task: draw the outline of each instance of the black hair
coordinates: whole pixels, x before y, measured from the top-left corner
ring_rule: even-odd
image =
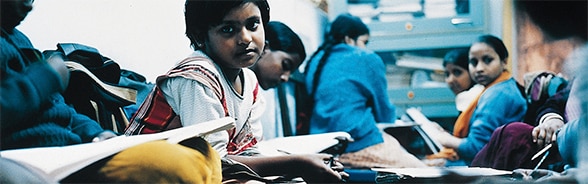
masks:
[[[332,23],[329,30],[325,37],[325,41],[311,57],[309,61],[313,60],[319,52],[324,51],[323,55],[319,61],[317,68],[314,74],[311,95],[315,90],[317,88],[318,80],[322,72],[322,69],[331,53],[332,47],[340,43],[344,43],[345,35],[356,41],[358,37],[362,35],[369,34],[369,29],[365,23],[359,18],[348,13],[339,15]],[[311,63],[307,63],[305,73],[308,69]]]
[[[495,36],[491,35],[481,35],[483,36],[479,36],[474,43],[484,43],[488,45],[494,49],[494,50],[498,55],[501,61],[505,62],[509,55],[508,56],[508,51],[506,47],[501,39]]]
[[[2,30],[8,33],[12,33],[13,29],[21,23],[32,9],[32,3],[23,1],[7,0],[2,0],[0,3],[0,19],[1,17],[0,23]]]
[[[270,18],[269,12],[270,10],[269,5],[266,0],[190,0],[185,1],[185,8],[184,13],[185,17],[186,35],[190,40],[190,44],[195,50],[199,50],[198,43],[203,43],[206,38],[208,30],[212,27],[220,24],[229,11],[246,3],[254,3],[260,9],[262,22],[265,29]]]
[[[355,40],[362,35],[369,34],[369,29],[366,24],[363,23],[361,19],[357,17],[347,13],[346,14],[342,14],[337,17],[332,23],[327,36],[327,42],[340,43],[344,42],[345,35],[347,36],[354,40]]]
[[[369,29],[366,24],[362,22],[359,18],[347,13],[338,16],[331,24],[330,28],[325,36],[325,40],[323,43],[311,57],[312,60],[319,52],[324,50],[326,52],[320,60],[326,60],[330,54],[330,47],[340,43],[343,43],[345,36],[349,36],[351,38],[355,40],[362,35],[369,34]]]
[[[304,46],[300,38],[293,30],[283,23],[275,21],[268,22],[266,29],[266,39],[269,43],[268,45],[270,50],[276,50],[283,51],[287,53],[299,55],[302,61],[306,58],[306,54]]]
[[[558,40],[573,37],[578,37],[586,41],[588,32],[587,19],[588,15],[586,11],[588,7],[588,1],[584,0],[557,0],[559,1],[551,0],[516,0],[514,4],[515,8],[526,14],[534,24],[535,23],[546,35],[547,40]]]
[[[444,57],[442,65],[445,67],[448,64],[453,64],[457,66],[461,67],[467,70],[468,70],[469,61],[468,54],[468,49],[462,48],[458,48],[460,49],[454,49],[448,52]]]

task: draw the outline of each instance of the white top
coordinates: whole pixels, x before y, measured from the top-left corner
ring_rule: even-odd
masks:
[[[472,102],[484,89],[485,88],[483,85],[479,84],[475,84],[475,85],[471,87],[471,88],[456,95],[456,102],[455,100],[457,110],[462,113]]]
[[[224,93],[229,116],[235,118],[236,127],[234,139],[230,139],[228,131],[222,131],[205,136],[204,139],[208,141],[214,149],[218,151],[221,157],[228,155],[227,146],[229,141],[234,140],[238,140],[232,142],[248,142],[254,138],[256,143],[261,140],[262,132],[262,127],[260,118],[264,110],[263,99],[262,95],[254,96],[254,91],[258,84],[254,72],[246,68],[242,69],[244,78],[243,95],[237,93],[222,73],[218,65],[214,64],[214,66],[209,63],[199,63],[211,71],[219,76]],[[174,77],[163,81],[160,85],[162,91],[168,103],[180,117],[183,126],[187,126],[220,118],[225,117],[223,105],[219,101],[213,90],[194,80],[187,79],[182,77]],[[202,55],[202,52],[195,52],[194,55]],[[252,101],[257,98],[256,103]]]

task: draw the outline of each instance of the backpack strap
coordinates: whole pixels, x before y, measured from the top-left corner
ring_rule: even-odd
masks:
[[[80,72],[87,76],[91,79],[90,81],[94,83],[98,88],[101,91],[108,95],[104,98],[119,102],[124,105],[130,105],[136,103],[137,90],[130,88],[116,86],[104,83],[97,77],[85,67],[81,64],[76,62],[70,61],[66,61],[64,62],[71,72]]]
[[[77,112],[85,115],[94,120],[104,129],[111,130],[118,133],[122,131],[129,124],[127,116],[123,110],[123,106],[131,105],[136,103],[137,93],[136,89],[109,84],[98,78],[96,75],[83,65],[77,62],[71,61],[64,61],[65,64],[71,72],[70,84],[64,93],[64,97],[67,103],[71,105]]]

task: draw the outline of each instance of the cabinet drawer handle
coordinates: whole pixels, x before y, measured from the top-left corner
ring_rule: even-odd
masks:
[[[471,19],[467,18],[453,18],[452,17],[451,22],[453,25],[468,24],[473,24],[473,21]]]

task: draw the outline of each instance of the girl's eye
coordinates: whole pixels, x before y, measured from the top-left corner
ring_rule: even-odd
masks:
[[[455,70],[452,72],[454,76],[459,77],[461,74],[462,76],[462,71],[460,70],[456,70],[458,69]]]
[[[257,30],[258,26],[259,28],[260,21],[259,19],[256,19],[248,21],[247,25],[246,26],[247,29],[250,30],[254,31]]]
[[[493,60],[493,58],[491,57],[484,57],[483,60],[484,63],[487,64],[491,63]]]
[[[293,68],[291,62],[292,61],[285,59],[287,60],[282,60],[282,67],[283,71],[291,71]]]
[[[475,58],[473,58],[469,60],[469,64],[475,66],[477,66],[478,62],[479,61]]]
[[[221,27],[220,31],[223,33],[229,34],[234,32],[235,30],[233,27],[229,26],[224,26],[222,27]]]

